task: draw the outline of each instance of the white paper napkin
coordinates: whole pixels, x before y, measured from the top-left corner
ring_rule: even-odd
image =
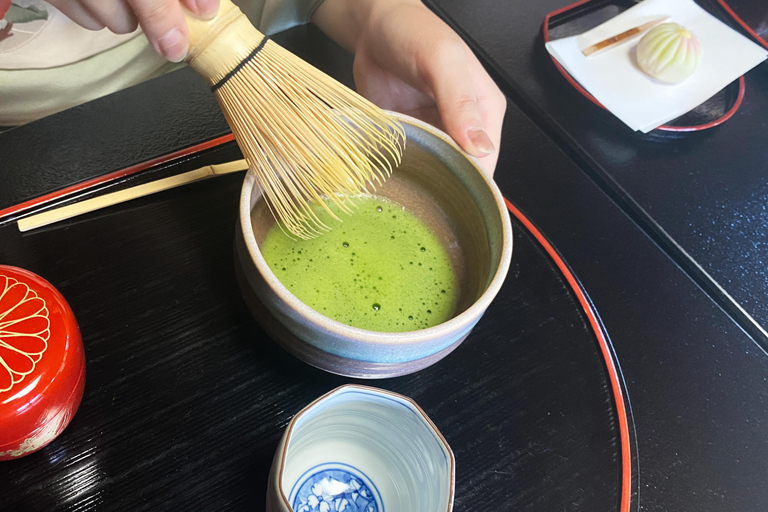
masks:
[[[645,0],[599,26],[580,35],[548,42],[546,48],[576,80],[611,112],[634,130],[646,133],[696,107],[768,57],[767,51],[738,33],[705,11],[692,0]],[[636,62],[637,37],[589,58],[580,53],[582,49],[644,23],[665,16],[671,16],[667,21],[680,24],[697,36],[702,45],[703,55],[700,65],[693,75],[680,84],[670,85],[653,79],[640,70]]]

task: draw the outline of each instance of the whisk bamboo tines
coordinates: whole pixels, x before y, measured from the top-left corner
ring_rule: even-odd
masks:
[[[207,22],[188,14],[187,21],[190,32],[190,50],[187,61],[211,86],[249,166],[256,174],[272,212],[290,233],[301,238],[311,238],[328,229],[313,212],[312,204],[320,204],[335,218],[326,201],[336,203],[341,211],[350,212],[347,197],[373,190],[386,179],[400,162],[405,141],[405,131],[395,119],[359,95],[270,40],[258,31],[230,0],[222,0],[218,16]]]

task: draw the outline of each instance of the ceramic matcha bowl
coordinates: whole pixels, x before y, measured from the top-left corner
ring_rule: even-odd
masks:
[[[290,353],[310,364],[333,373],[364,378],[391,377],[415,372],[442,359],[461,343],[480,319],[500,288],[507,273],[512,252],[511,224],[502,196],[494,182],[483,173],[474,159],[466,155],[448,136],[431,126],[409,117],[397,115],[405,128],[407,141],[402,163],[383,186],[377,188],[375,195],[396,202],[421,220],[437,238],[449,258],[456,284],[453,312],[444,322],[424,329],[401,332],[378,332],[350,326],[323,315],[298,299],[278,278],[265,260],[261,248],[274,221],[252,173],[247,174],[242,188],[236,243],[237,272],[244,298],[255,317],[269,335]],[[341,229],[342,223],[337,223],[333,229]]]
[[[455,458],[446,440],[421,408],[410,398],[381,389],[355,385],[346,385],[329,392],[300,411],[289,424],[278,446],[270,473],[267,494],[267,512],[452,512],[455,486]]]

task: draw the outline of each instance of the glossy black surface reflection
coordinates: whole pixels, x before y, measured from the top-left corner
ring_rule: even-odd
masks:
[[[313,369],[286,354],[261,332],[243,305],[234,277],[232,247],[239,179],[233,176],[144,199],[48,231],[21,236],[12,225],[0,229],[1,260],[39,273],[57,286],[72,305],[83,333],[88,365],[85,398],[70,427],[50,446],[29,457],[0,465],[0,508],[6,510],[153,510],[169,508],[204,510],[262,510],[269,464],[281,432],[292,415],[317,396],[348,380]],[[578,501],[585,510],[612,510],[617,500],[617,459],[613,405],[594,339],[562,279],[520,226],[516,225],[515,254],[510,276],[501,293],[470,338],[445,361],[414,375],[371,384],[412,396],[436,422],[457,455],[457,510],[556,510]]]
[[[689,222],[713,242],[732,226],[700,221],[715,197],[731,196],[737,205],[754,190],[739,184],[742,179],[760,181],[757,164],[766,150],[756,129],[765,125],[765,104],[759,93],[749,93],[739,114],[716,130],[679,138],[639,138],[565,84],[543,47],[539,29],[546,13],[569,3],[564,1],[517,3],[483,0],[470,4],[452,0],[438,0],[439,11],[467,33],[474,48],[486,59],[504,89],[535,122],[511,111],[503,139],[516,141],[511,164],[500,158],[500,163],[516,172],[496,175],[501,188],[543,230],[566,259],[590,295],[612,339],[626,383],[635,423],[637,461],[633,510],[689,512],[730,510],[762,512],[768,499],[768,489],[761,483],[768,472],[768,443],[761,424],[768,420],[768,359],[759,339],[750,337],[719,305],[708,300],[707,295],[718,298],[710,287],[702,291],[703,277],[655,232],[632,206],[631,198],[611,176],[631,176],[647,204],[666,208],[669,214],[652,218],[686,228],[673,233],[685,240]],[[716,264],[718,272],[744,271],[731,260],[759,266],[760,257],[736,242],[731,249],[712,246],[695,256]],[[729,284],[765,297],[760,280],[745,280],[748,271]],[[734,178],[720,171],[724,161],[730,161],[729,169],[747,169]],[[747,87],[762,76],[766,65],[747,76]],[[544,130],[561,148],[555,151],[538,130]],[[746,239],[747,246],[762,239]]]
[[[763,332],[768,326],[768,274],[764,271],[768,255],[768,215],[764,207],[768,198],[768,146],[764,143],[768,124],[768,64],[763,63],[746,75],[746,94],[740,110],[721,126],[703,132],[677,135],[655,131],[647,135],[632,132],[611,114],[599,108],[572,88],[556,69],[544,47],[541,29],[546,14],[573,3],[569,0],[544,0],[533,2],[427,0],[456,27],[488,61],[507,92],[616,201],[733,316],[768,348],[768,339]],[[698,0],[700,5],[725,21],[727,17],[715,0]],[[616,1],[595,0],[595,5],[609,9]]]
[[[72,303],[84,333],[89,374],[83,406],[66,432],[42,453],[0,466],[0,510],[262,510],[266,476],[277,440],[290,416],[315,397],[346,380],[304,366],[277,348],[248,316],[235,286],[231,248],[239,178],[230,176],[129,203],[22,237],[11,224],[0,227],[0,261],[25,266],[51,280]],[[542,230],[580,279],[610,335],[628,392],[633,450],[632,510],[689,512],[718,511],[762,512],[768,499],[764,475],[768,474],[768,356],[637,223],[637,216],[592,172],[589,162],[518,87],[502,84],[510,97],[496,179],[503,193]],[[514,263],[502,292],[470,338],[443,362],[412,376],[372,384],[413,396],[443,431],[457,455],[457,510],[617,511],[619,501],[618,444],[613,405],[601,357],[567,286],[541,251],[516,222]],[[484,20],[483,54],[504,54],[521,69],[538,62],[509,39],[531,45],[543,16],[533,26],[524,16],[552,6],[479,0],[451,5],[465,22]],[[305,52],[312,62],[349,79],[350,59],[310,27],[289,32],[290,48]],[[583,136],[630,158],[637,150],[609,119],[583,105]],[[169,173],[239,156],[235,148],[227,146],[152,172]],[[151,129],[131,124],[131,138],[184,120],[153,117],[149,101],[138,102]],[[659,161],[695,152],[704,135],[658,153]],[[578,107],[579,96],[570,97],[553,81],[563,79],[555,74],[542,85],[560,95],[550,101]],[[189,144],[212,138],[218,128],[214,125]],[[114,134],[88,133],[98,146]],[[215,103],[203,101],[189,109],[215,109]],[[193,80],[193,75],[180,72],[169,80]],[[538,80],[521,71],[521,80]]]
[[[53,283],[71,304],[83,334],[87,363],[86,392],[79,411],[66,431],[48,447],[23,459],[0,464],[0,510],[263,510],[268,471],[277,442],[291,416],[313,399],[348,380],[311,368],[288,355],[267,338],[247,312],[235,282],[232,247],[241,176],[227,176],[119,205],[28,234],[20,234],[12,223],[0,227],[0,262],[30,269]],[[562,276],[519,224],[515,224],[515,249],[509,277],[495,302],[464,344],[439,364],[410,376],[367,383],[411,396],[424,408],[448,440],[457,457],[456,510],[557,510],[614,511],[618,505],[619,459],[614,403],[595,339]],[[240,156],[233,144],[172,165],[177,172]],[[307,51],[328,42],[311,28],[291,32],[292,49]],[[349,57],[337,51],[309,57],[320,65],[349,67]],[[516,141],[509,139],[500,173],[512,174]],[[84,105],[71,123],[81,123],[83,114],[100,115],[100,105]],[[193,81],[192,75],[178,71],[164,80]],[[133,124],[131,138],[156,133]],[[170,130],[166,120],[153,118],[148,108],[146,120]],[[93,133],[93,140],[107,141],[114,133]],[[68,126],[66,112],[50,122]],[[212,109],[207,100],[189,108]],[[156,94],[150,82],[141,94]],[[219,129],[214,124],[203,140]],[[72,179],[62,170],[61,182]],[[122,92],[110,100],[117,106]]]
[[[764,427],[768,419],[768,355],[703,290],[594,183],[517,108],[509,109],[503,132],[503,141],[514,141],[510,147],[503,147],[496,179],[505,195],[537,225],[568,263],[590,297],[611,339],[626,385],[633,431],[633,511],[662,511],[689,512],[714,511],[764,512],[768,489],[763,483],[768,470],[768,441]]]

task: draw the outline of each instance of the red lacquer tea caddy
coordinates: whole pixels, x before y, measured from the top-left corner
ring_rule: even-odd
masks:
[[[85,380],[85,359],[81,335],[73,313],[61,294],[48,282],[31,272],[18,268],[0,265],[0,460],[15,459],[43,448],[61,433],[70,422],[81,401]]]

